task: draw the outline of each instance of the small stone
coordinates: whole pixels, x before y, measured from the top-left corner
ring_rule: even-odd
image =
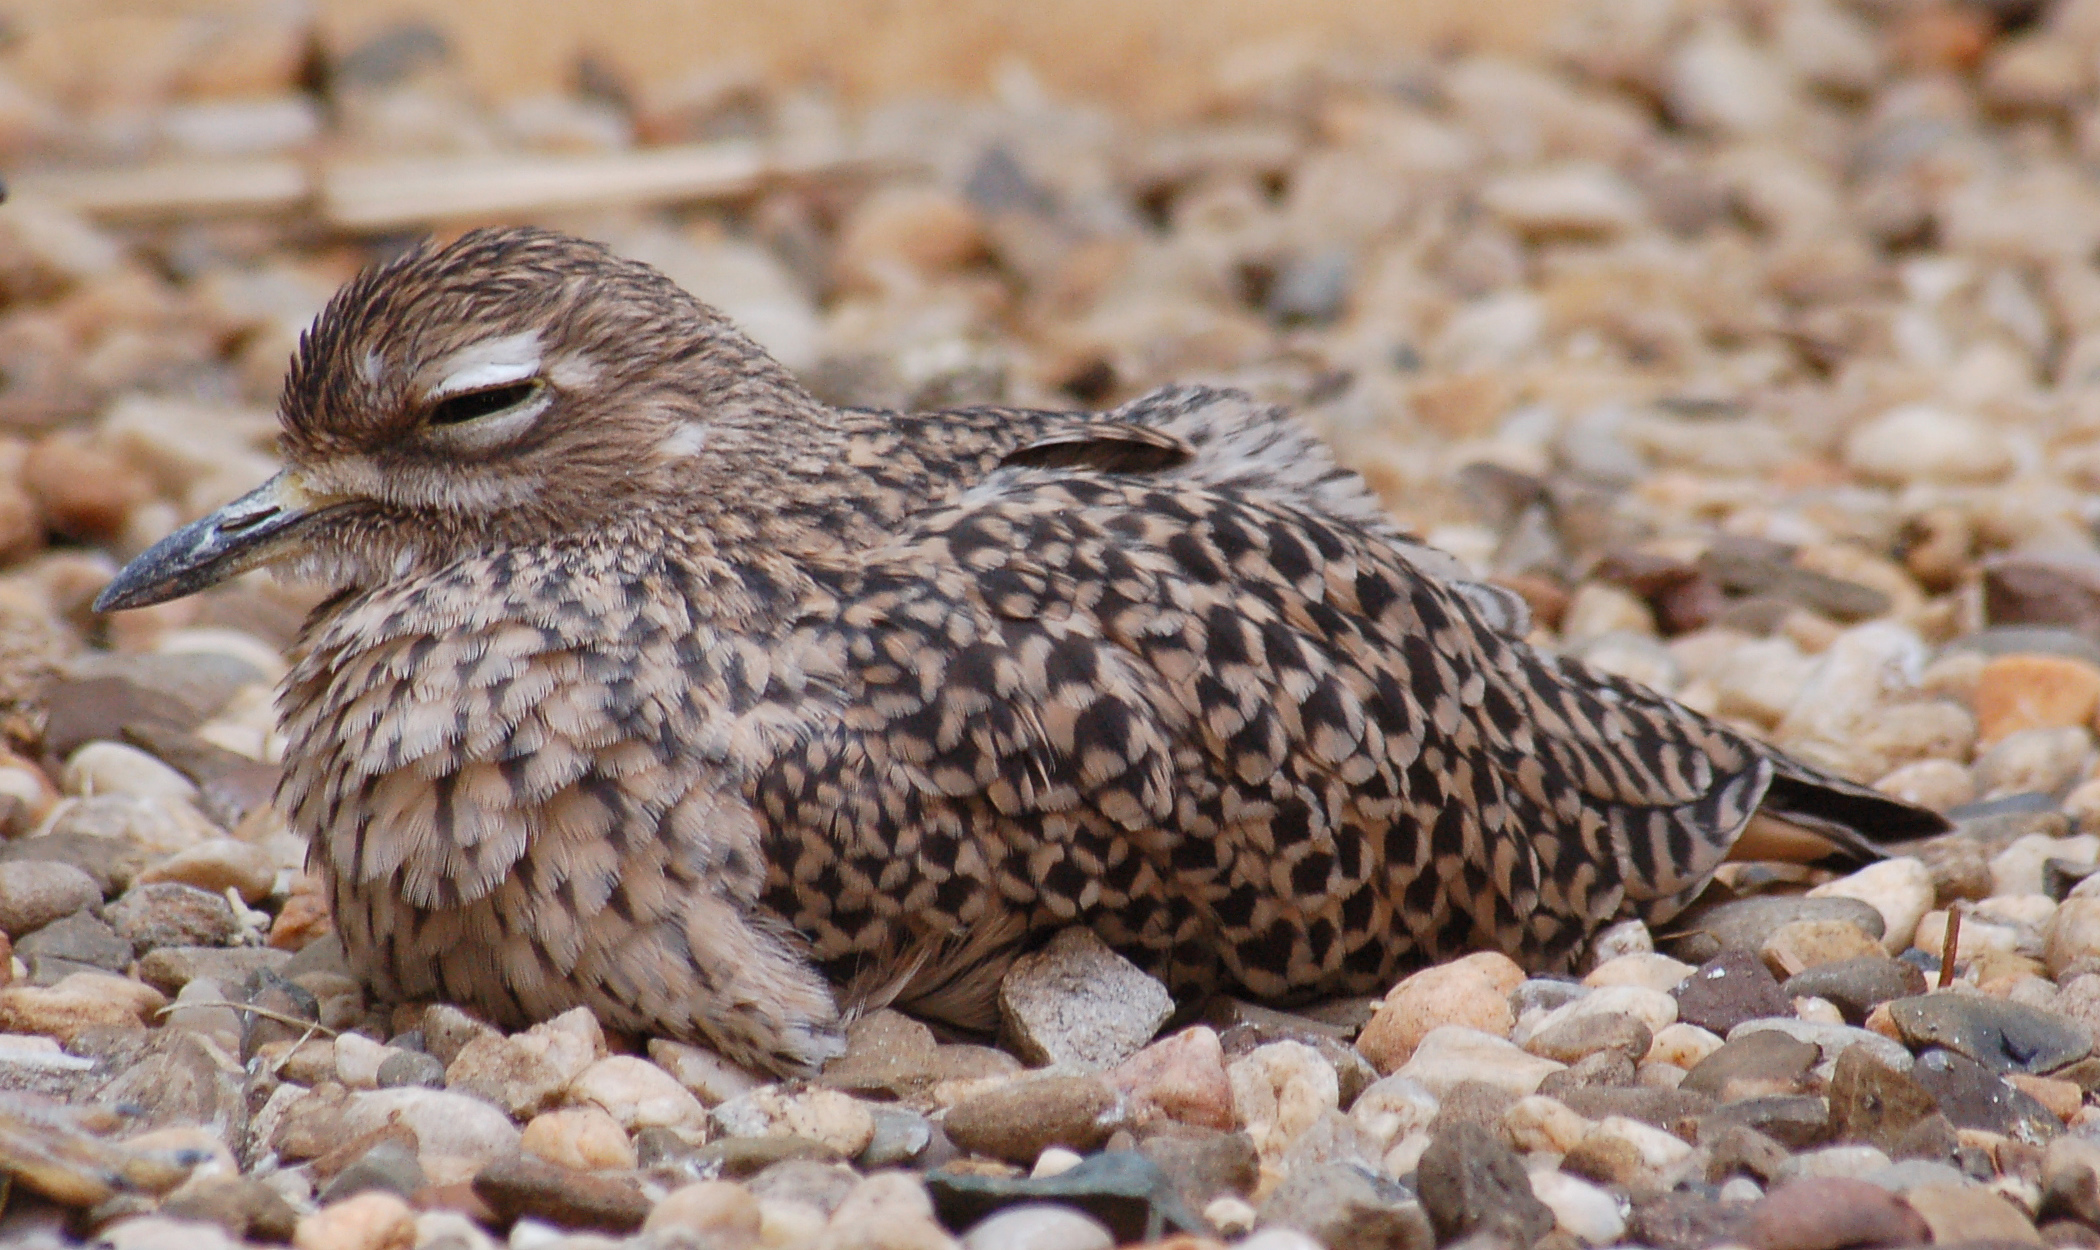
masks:
[[[1937,1113],[1939,1105],[1911,1074],[1895,1070],[1855,1047],[1839,1056],[1828,1090],[1831,1128],[1840,1141],[1869,1143],[1892,1155],[1898,1152],[1917,1123]]]
[[[2089,872],[2100,856],[2100,836],[2089,834],[2059,838],[2037,833],[2020,836],[1989,860],[1993,896],[2033,896],[2051,893],[2051,862],[2055,861],[2064,866]],[[2060,885],[2054,892],[2062,893]]]
[[[1430,1250],[1437,1243],[1423,1205],[1396,1182],[1348,1164],[1332,1163],[1294,1169],[1269,1195],[1262,1205],[1259,1220],[1270,1231],[1294,1228],[1332,1250]],[[1240,1243],[1242,1247],[1252,1246],[1259,1236]],[[1517,1178],[1524,1177],[1519,1164]]]
[[[1790,999],[1781,990],[1775,978],[1757,954],[1749,950],[1733,949],[1714,956],[1675,989],[1678,1020],[1723,1036],[1745,1020],[1786,1014],[1790,1009]]]
[[[1918,482],[1950,484],[1993,481],[2012,468],[2011,452],[2000,432],[1969,415],[1919,404],[1896,407],[1856,428],[1845,442],[1844,459],[1848,467],[1872,480],[1902,485]]]
[[[1977,718],[1979,744],[1991,744],[2019,731],[2091,725],[2100,706],[2100,666],[2072,658],[2050,655],[2017,654],[1994,657],[1984,665],[1970,703]]]
[[[1797,1040],[1811,1042],[1820,1048],[1822,1059],[1815,1071],[1827,1081],[1837,1057],[1847,1048],[1856,1045],[1868,1047],[1869,1052],[1884,1062],[1901,1070],[1909,1070],[1912,1060],[1910,1052],[1897,1042],[1863,1028],[1790,1019],[1762,1019],[1749,1021],[1730,1031],[1727,1039],[1731,1042],[1753,1033],[1769,1031],[1782,1033]]]
[[[836,1090],[814,1087],[794,1092],[777,1085],[768,1085],[717,1106],[707,1116],[721,1134],[733,1137],[791,1137],[817,1143],[842,1158],[852,1158],[867,1148],[876,1129],[869,1106]],[[950,1132],[954,1135],[954,1117],[972,1098],[949,1110]],[[977,1095],[976,1099],[993,1097],[1014,1087],[1008,1085]],[[965,1113],[965,1132],[971,1129],[970,1113]],[[697,1099],[690,1104],[697,1113]]]
[[[197,787],[188,777],[144,751],[117,742],[97,741],[82,746],[70,756],[60,776],[62,791],[73,796],[114,794],[164,802],[191,803],[198,797]]]
[[[1481,203],[1507,227],[1528,238],[1605,238],[1620,234],[1639,224],[1644,215],[1640,198],[1618,174],[1600,165],[1581,163],[1501,175],[1480,188]]]
[[[670,1192],[653,1207],[643,1224],[644,1233],[675,1232],[694,1235],[706,1244],[720,1246],[724,1250],[748,1250],[759,1241],[762,1225],[759,1203],[744,1185],[729,1181],[710,1180],[691,1183]]]
[[[1235,1128],[1233,1095],[1223,1049],[1214,1030],[1198,1025],[1155,1042],[1130,1057],[1108,1074],[1111,1084],[1132,1100],[1135,1115],[1141,1120],[1156,1117],[1224,1130]]]
[[[146,1027],[158,1011],[167,1004],[167,999],[147,985],[121,977],[100,973],[83,972],[69,975],[51,987],[11,986],[0,990],[0,1032],[47,1034],[67,1041],[84,1030],[100,1026],[123,1028]]]
[[[1877,955],[1833,962],[1810,968],[1792,977],[1780,988],[1790,998],[1812,996],[1836,1004],[1848,1023],[1860,1025],[1872,1009],[1881,1003],[1925,992],[1924,976],[1915,965]]]
[[[519,1151],[520,1132],[507,1115],[479,1098],[445,1090],[403,1088],[361,1092],[350,1095],[342,1107],[339,1132],[344,1140],[375,1131],[396,1122],[414,1132],[420,1145],[419,1159],[432,1185],[463,1183],[489,1161]]]
[[[1724,950],[1758,952],[1774,930],[1796,920],[1848,920],[1878,939],[1884,935],[1887,923],[1873,905],[1854,898],[1836,897],[1813,898],[1778,896],[1756,896],[1695,909],[1685,914],[1672,927],[1683,935],[1675,939],[1670,954],[1705,965]]]
[[[1642,1196],[1634,1205],[1629,1222],[1629,1240],[1636,1244],[1680,1250],[1743,1242],[1742,1228],[1748,1223],[1750,1208],[1725,1203],[1698,1193],[1674,1192]]]
[[[1461,1123],[1438,1133],[1416,1167],[1416,1187],[1440,1244],[1484,1230],[1520,1245],[1529,1245],[1550,1230],[1555,1220],[1552,1211],[1534,1195],[1525,1167],[1490,1128]]]
[[[293,1238],[300,1216],[286,1200],[267,1185],[249,1176],[197,1176],[163,1199],[160,1210],[165,1216],[216,1223],[234,1237],[271,1242],[288,1242]]]
[[[1897,1000],[1891,1004],[1892,1017],[1905,1038],[1913,1047],[1943,1046],[2000,1072],[2017,1071],[2044,1075],[2077,1061],[2092,1051],[2092,1039],[2072,1023],[2054,1014],[2013,1002],[1963,993],[1935,993]]]
[[[931,276],[962,265],[984,248],[983,224],[968,203],[947,191],[930,187],[892,186],[865,198],[839,230],[837,269],[849,286],[879,291],[904,276]]]
[[[869,1143],[855,1159],[856,1166],[871,1171],[886,1167],[925,1164],[930,1150],[934,1149],[936,1136],[931,1120],[919,1113],[890,1106],[874,1105],[869,1108],[874,1125],[874,1132]],[[942,1135],[939,1139],[944,1150],[953,1145]]]
[[[2002,1079],[2001,1075],[1965,1056],[1935,1046],[1919,1055],[1912,1071],[1916,1080],[1934,1099],[1940,1111],[1955,1129],[1977,1129],[2015,1136],[2030,1143],[2044,1141],[2061,1131],[2061,1121],[2044,1107]]]
[[[1853,1245],[1908,1245],[1923,1242],[1930,1233],[1924,1221],[1896,1196],[1866,1181],[1838,1178],[1815,1178],[1783,1182],[1750,1208],[1743,1239],[1756,1250],[1832,1250]]]
[[[1123,1061],[1144,1046],[1173,1012],[1173,998],[1164,986],[1113,951],[1091,929],[1076,927],[1061,931],[1043,950],[1018,958],[1000,983],[999,1006],[1002,1027],[1020,1058],[1033,1065],[1053,1065],[1078,1070],[1103,1070]]]
[[[1751,1032],[1724,1044],[1690,1071],[1679,1088],[1709,1094],[1722,1101],[1796,1091],[1823,1054],[1814,1044],[1773,1031]]]
[[[634,1168],[638,1163],[635,1149],[622,1125],[601,1107],[585,1106],[546,1112],[534,1117],[523,1129],[520,1146],[523,1153],[566,1168],[582,1171]]]
[[[2030,729],[2011,733],[1981,754],[1972,769],[1983,800],[2030,793],[2053,794],[2065,788],[2085,768],[2093,750],[2092,732],[2082,726],[2058,728]]]
[[[1523,1046],[1541,1032],[1597,1017],[1617,1015],[1634,1019],[1653,1032],[1677,1021],[1678,1009],[1675,999],[1668,993],[1636,985],[1615,985],[1595,989],[1582,997],[1537,1017],[1527,1015],[1517,1026],[1512,1040]]]
[[[1563,1172],[1543,1171],[1531,1173],[1530,1179],[1533,1194],[1552,1212],[1557,1226],[1586,1245],[1605,1246],[1617,1244],[1626,1232],[1627,1221],[1621,1200],[1608,1191]]]
[[[707,1108],[754,1090],[765,1081],[707,1049],[660,1038],[651,1038],[648,1044],[649,1058],[670,1074]]]
[[[1942,813],[1975,800],[1976,788],[1972,774],[1965,764],[1943,759],[1924,759],[1901,765],[1875,782],[1874,788],[1895,798]]]
[[[1525,980],[1522,969],[1502,953],[1479,952],[1416,972],[1393,987],[1356,1040],[1357,1048],[1380,1074],[1390,1074],[1411,1058],[1417,1046],[1431,1030],[1446,1025],[1459,1025],[1506,1038],[1514,1023],[1509,996]]]
[[[2007,1073],[2004,1079],[2015,1089],[2031,1098],[2062,1120],[2068,1122],[2080,1111],[2084,1101],[2084,1089],[2077,1081],[2037,1076],[2020,1073]]]
[[[1097,1221],[1070,1208],[1045,1204],[1025,1204],[1005,1209],[972,1227],[961,1239],[963,1250],[1111,1250],[1116,1245],[1114,1235]]]
[[[1085,1153],[1101,1147],[1115,1127],[1113,1113],[1119,1101],[1115,1090],[1100,1076],[1045,1075],[1020,1078],[995,1088],[966,1097],[949,1108],[944,1124],[948,1136],[962,1149],[1023,1165],[1032,1164],[1046,1146],[1059,1145]],[[1331,1077],[1331,1069],[1321,1062],[1318,1069]]]
[[[274,890],[278,872],[276,858],[261,846],[231,838],[219,838],[206,841],[145,868],[137,878],[142,883],[175,882],[222,896],[227,889],[236,890],[244,902],[252,906],[263,902]]]
[[[1524,1043],[1524,1049],[1532,1054],[1566,1064],[1574,1064],[1601,1050],[1618,1050],[1636,1062],[1648,1054],[1654,1035],[1644,1022],[1628,1014],[1612,1012],[1583,1015],[1541,1028]]]
[[[182,884],[137,884],[105,909],[104,917],[118,935],[131,942],[140,953],[167,946],[227,946],[240,936],[242,926],[225,897]]]
[[[1248,1134],[1175,1126],[1171,1131],[1152,1131],[1139,1144],[1139,1151],[1154,1163],[1173,1183],[1175,1189],[1192,1208],[1201,1206],[1222,1195],[1235,1196],[1253,1193],[1261,1181],[1260,1156]]]
[[[1812,888],[1806,896],[1810,898],[1850,898],[1868,903],[1882,916],[1885,927],[1881,937],[1886,953],[1894,955],[1904,950],[1922,915],[1934,905],[1936,897],[1931,870],[1918,858],[1903,855],[1871,864],[1843,878]]]
[[[600,1059],[581,1072],[568,1086],[564,1096],[570,1104],[598,1106],[608,1112],[628,1132],[652,1126],[700,1130],[706,1122],[706,1112],[697,1099],[663,1069],[635,1056],[615,1055]]]
[[[1444,1026],[1430,1032],[1417,1047],[1412,1059],[1398,1071],[1439,1096],[1462,1081],[1475,1080],[1494,1085],[1520,1096],[1536,1092],[1541,1081],[1566,1065],[1530,1055],[1500,1037],[1460,1026]]]
[[[1583,986],[1596,989],[1619,985],[1637,986],[1670,994],[1681,982],[1696,970],[1693,966],[1677,959],[1650,951],[1623,955],[1600,964],[1583,978]]]
[[[550,1107],[564,1089],[604,1053],[604,1038],[595,1017],[585,1008],[577,1008],[508,1038],[492,1032],[468,1041],[447,1065],[446,1086],[480,1095],[518,1117],[528,1117]]]
[[[1725,1044],[1720,1036],[1706,1029],[1680,1022],[1657,1031],[1643,1060],[1670,1064],[1688,1073]]]
[[[366,1191],[378,1190],[409,1199],[424,1187],[427,1179],[420,1165],[413,1138],[405,1133],[398,1137],[382,1137],[336,1174],[317,1199],[325,1204]],[[316,1175],[325,1175],[329,1158],[315,1160],[312,1170]]]
[[[1612,1116],[1600,1120],[1562,1162],[1567,1171],[1580,1176],[1633,1189],[1657,1188],[1665,1171],[1686,1160],[1693,1148],[1673,1134],[1629,1117]]]
[[[1776,929],[1767,939],[1759,954],[1776,977],[1790,977],[1810,968],[1843,960],[1882,955],[1882,943],[1849,922],[1825,920],[1793,921]]]
[[[2041,1188],[2047,1204],[2068,1213],[2089,1225],[2100,1224],[2100,1145],[2079,1136],[2065,1135],[2052,1139],[2045,1149],[2041,1173]]]
[[[336,1078],[349,1089],[376,1089],[378,1068],[390,1054],[391,1049],[355,1033],[345,1033],[336,1039],[334,1050],[336,1062]]]
[[[1594,1122],[1578,1114],[1558,1099],[1541,1095],[1533,1095],[1516,1100],[1504,1113],[1501,1124],[1504,1137],[1519,1150],[1526,1153],[1545,1151],[1563,1155],[1573,1150],[1594,1127]]]
[[[15,939],[103,900],[102,891],[91,876],[69,865],[51,861],[21,860],[0,863],[0,930]]]
[[[1387,1145],[1411,1133],[1427,1129],[1438,1113],[1440,1101],[1424,1087],[1410,1078],[1397,1075],[1383,1078],[1366,1089],[1352,1102],[1348,1114],[1375,1139]]]
[[[950,1227],[969,1227],[996,1210],[1027,1202],[1053,1202],[1083,1211],[1110,1229],[1121,1243],[1143,1241],[1149,1226],[1194,1233],[1207,1232],[1197,1216],[1182,1202],[1172,1182],[1151,1159],[1136,1151],[1113,1151],[1091,1156],[1079,1165],[1057,1175],[1041,1178],[988,1176],[945,1170],[928,1175],[925,1182],[942,1221]]]
[[[411,1088],[441,1089],[445,1087],[445,1068],[435,1057],[420,1051],[403,1051],[395,1050],[383,1059],[376,1071],[377,1087],[382,1089]]]
[[[133,963],[133,946],[88,911],[79,911],[48,924],[14,943],[14,954],[28,964],[32,983],[53,984],[74,972],[96,969],[122,973]],[[171,985],[158,976],[146,976],[148,969],[141,963],[140,978],[164,993],[179,991],[180,983]]]
[[[2051,975],[2059,978],[2076,964],[2100,956],[2100,897],[2074,897],[2064,900],[2044,928],[2043,961]]]
[[[368,1191],[344,1199],[299,1220],[291,1240],[296,1250],[407,1250],[416,1244],[416,1215],[402,1198],[391,1193]]]
[[[1942,1245],[1986,1243],[2027,1243],[2039,1246],[2043,1242],[2029,1218],[2003,1197],[1979,1186],[1932,1183],[1912,1187],[1902,1197],[1930,1229],[1933,1242]]]
[[[561,1167],[536,1159],[518,1155],[493,1161],[473,1177],[474,1192],[506,1223],[522,1218],[540,1219],[562,1228],[598,1230],[624,1234],[639,1229],[650,1210],[650,1201],[630,1183]]]
[[[1237,1119],[1254,1142],[1265,1165],[1274,1165],[1303,1133],[1327,1113],[1339,1109],[1339,1082],[1334,1070],[1313,1047],[1293,1040],[1266,1044],[1228,1065]]]

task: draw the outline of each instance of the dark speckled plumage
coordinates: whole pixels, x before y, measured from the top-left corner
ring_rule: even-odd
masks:
[[[1565,968],[1596,928],[1625,916],[1665,919],[1702,886],[1761,803],[1808,824],[1914,834],[1937,819],[1799,766],[1655,693],[1530,649],[1518,604],[1395,531],[1357,479],[1283,414],[1232,392],[1174,387],[1102,415],[984,409],[920,415],[835,410],[817,403],[744,337],[658,276],[590,245],[535,231],[487,231],[404,259],[345,288],[305,343],[284,400],[286,461],[313,516],[276,556],[341,588],[313,617],[281,705],[290,744],[282,800],[328,881],[351,961],[384,997],[449,997],[516,1024],[585,1003],[613,1025],[695,1039],[770,1070],[807,1070],[835,1050],[842,1016],[881,1003],[983,1026],[1006,962],[1062,925],[1085,924],[1182,992],[1220,984],[1264,999],[1383,989],[1408,967],[1471,949],[1500,948],[1536,969]],[[464,390],[513,408],[460,421],[441,401]]]

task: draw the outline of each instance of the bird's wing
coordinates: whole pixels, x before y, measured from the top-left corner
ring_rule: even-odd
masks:
[[[1160,475],[1028,470],[1001,470],[918,522],[856,572],[836,621],[853,674],[844,708],[760,777],[755,796],[771,831],[772,901],[842,979],[928,977],[932,983],[1030,930],[1087,916],[1115,930],[1111,941],[1195,961],[1191,946],[1208,946],[1242,984],[1264,995],[1378,982],[1403,959],[1491,945],[1544,965],[1564,961],[1594,926],[1629,911],[1668,910],[1711,871],[1765,794],[1774,765],[1749,742],[1647,691],[1539,658],[1388,539],[1252,490]],[[957,1001],[986,991],[949,980]]]

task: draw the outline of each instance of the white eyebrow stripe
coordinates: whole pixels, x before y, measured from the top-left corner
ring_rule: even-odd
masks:
[[[536,330],[484,340],[461,349],[433,365],[429,372],[442,378],[426,392],[429,399],[523,381],[537,375],[541,364],[539,335]]]

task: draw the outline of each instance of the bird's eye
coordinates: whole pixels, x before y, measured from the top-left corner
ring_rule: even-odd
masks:
[[[456,425],[499,413],[517,406],[537,394],[543,384],[538,378],[445,396],[433,406],[427,423],[434,426]]]

